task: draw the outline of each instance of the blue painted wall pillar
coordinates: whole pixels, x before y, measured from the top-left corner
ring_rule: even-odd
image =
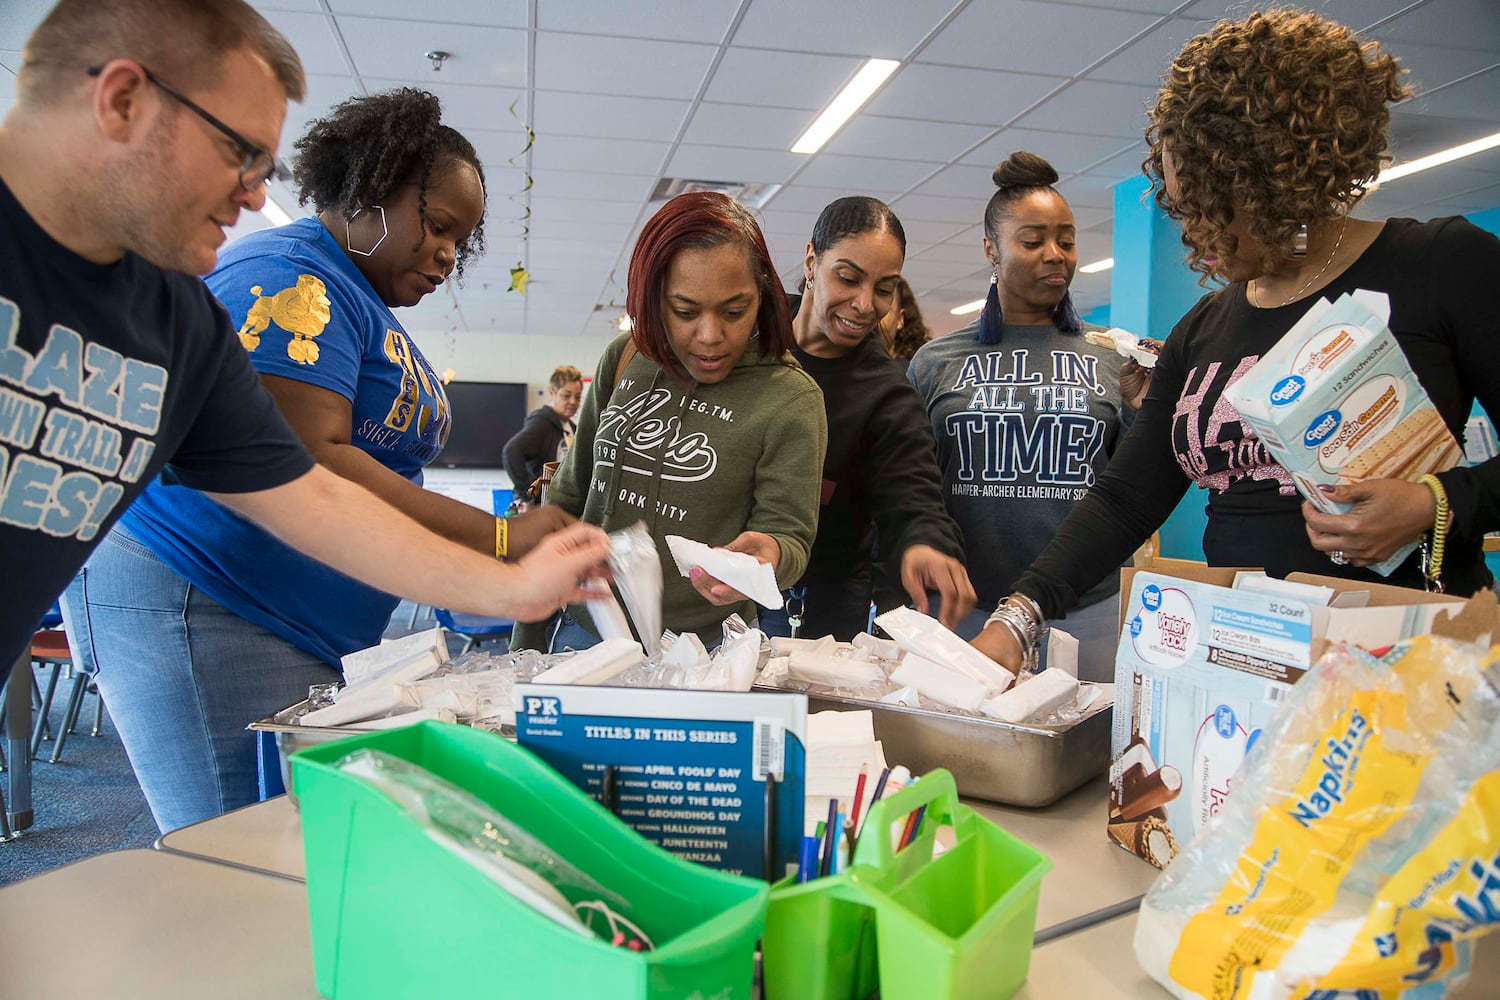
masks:
[[[1113,268],[1111,288],[1110,325],[1163,341],[1177,322],[1206,291],[1197,284],[1197,276],[1185,266],[1179,227],[1148,197],[1150,182],[1143,176],[1120,184],[1114,188]],[[1203,560],[1202,536],[1206,521],[1207,492],[1194,485],[1161,529],[1161,556]]]

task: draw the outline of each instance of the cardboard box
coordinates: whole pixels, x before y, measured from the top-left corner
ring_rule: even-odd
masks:
[[[1441,611],[1462,609],[1465,602],[1409,589],[1294,573],[1289,582],[1323,590],[1331,602],[1323,607],[1315,596],[1277,581],[1257,581],[1263,589],[1234,589],[1235,577],[1256,572],[1171,560],[1155,560],[1146,566],[1122,570],[1122,632],[1117,654],[1115,711],[1110,766],[1109,836],[1119,845],[1161,867],[1216,813],[1229,793],[1239,764],[1294,683],[1318,660],[1331,642],[1349,641],[1374,651],[1430,630]]]
[[[1462,457],[1462,450],[1427,395],[1388,326],[1389,304],[1385,294],[1359,290],[1330,304],[1322,298],[1225,394],[1244,420],[1291,475],[1302,496],[1326,513],[1345,513],[1349,505],[1332,503],[1317,486],[1384,478],[1416,481],[1423,475],[1455,467]],[[1416,546],[1412,543],[1372,568],[1385,575],[1399,566]]]

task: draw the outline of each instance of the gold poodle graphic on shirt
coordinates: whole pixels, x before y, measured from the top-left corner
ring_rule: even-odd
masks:
[[[259,346],[261,334],[272,322],[293,335],[287,346],[287,356],[301,364],[315,365],[319,357],[319,347],[313,339],[321,334],[331,318],[330,301],[326,294],[326,287],[320,279],[310,274],[298,275],[295,285],[268,296],[262,294],[261,285],[252,286],[250,290],[257,297],[248,312],[244,323],[237,333],[246,351],[254,351]]]

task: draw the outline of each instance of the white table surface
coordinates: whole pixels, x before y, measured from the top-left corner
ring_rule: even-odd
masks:
[[[319,997],[314,987],[305,887],[292,882],[154,850],[132,850],[103,854],[0,889],[0,995],[33,1000],[87,996],[93,1000],[212,997],[216,1000]]]
[[[163,851],[244,868],[305,882],[305,864],[299,814],[285,794],[162,835],[154,846]]]
[[[1115,845],[1106,835],[1108,783],[1103,776],[1043,809],[1024,809],[969,800],[965,803],[990,820],[1040,851],[1052,861],[1053,868],[1043,879],[1038,905],[1037,930],[1044,938],[1062,925],[1080,921],[1138,899],[1151,886],[1160,870]]]
[[[1134,912],[1093,926],[1037,947],[1033,953],[1028,980],[1014,996],[1014,1000],[1056,1000],[1060,998],[1144,1000],[1169,1000],[1170,994],[1142,971],[1134,956],[1133,939],[1137,921]],[[1500,994],[1500,940],[1492,938],[1480,941],[1473,968],[1467,981],[1449,994],[1449,1000],[1491,1000]]]

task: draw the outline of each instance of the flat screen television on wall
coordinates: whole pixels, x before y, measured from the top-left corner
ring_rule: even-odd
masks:
[[[445,447],[432,464],[436,467],[459,468],[502,468],[502,454],[505,443],[522,428],[527,412],[527,385],[519,383],[451,382],[445,387],[452,415],[452,423]]]

